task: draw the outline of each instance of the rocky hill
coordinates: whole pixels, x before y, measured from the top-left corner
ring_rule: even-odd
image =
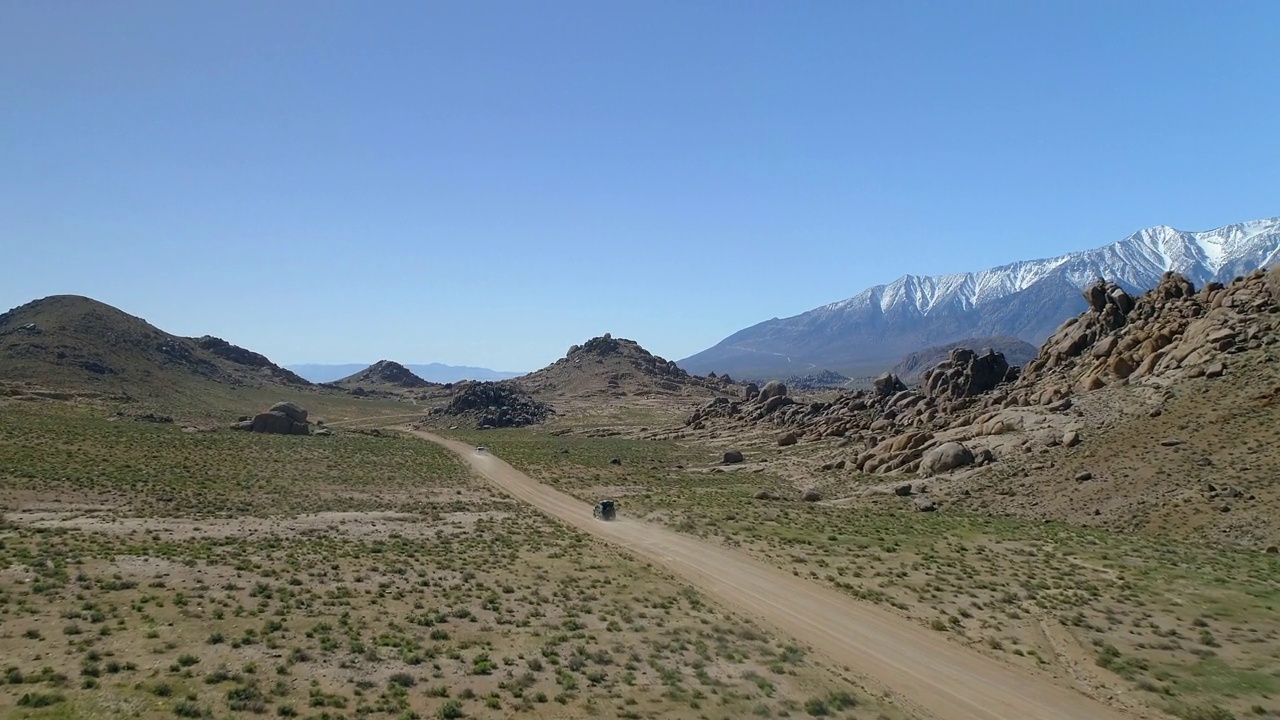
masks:
[[[1114,283],[1098,282],[1084,291],[1086,310],[1053,333],[1032,361],[1019,371],[1000,354],[953,350],[946,361],[925,373],[919,386],[909,388],[893,374],[882,375],[872,390],[845,393],[830,402],[797,402],[780,383],[748,389],[737,399],[717,399],[689,417],[682,438],[735,436],[763,447],[812,446],[821,470],[863,478],[885,476],[883,483],[859,481],[862,492],[890,492],[920,501],[922,510],[952,506],[1130,528],[1179,529],[1219,541],[1261,548],[1280,543],[1280,456],[1262,451],[1280,440],[1280,267],[1268,273],[1256,272],[1225,285],[1211,282],[1199,290],[1183,276],[1168,273],[1151,292],[1136,297]],[[930,497],[920,500],[922,484]]]
[[[523,427],[544,422],[555,412],[552,407],[531,397],[521,388],[510,381],[493,382],[463,382],[452,386],[452,396],[447,406],[433,408],[428,415],[432,417],[466,418],[478,429],[487,429],[513,427]]]
[[[510,381],[534,396],[553,403],[569,399],[579,400],[586,399],[603,401],[634,396],[707,397],[733,389],[734,381],[726,376],[696,376],[683,370],[673,362],[650,353],[634,341],[606,334],[570,348],[565,357],[540,370]]]
[[[1036,346],[1014,337],[1000,337],[971,338],[929,348],[908,354],[888,371],[900,378],[906,383],[911,384],[918,382],[925,371],[945,361],[955,348],[964,348],[977,352],[983,352],[989,348],[1001,353],[1010,365],[1021,366],[1032,360],[1037,354]]]
[[[433,362],[424,364],[404,363],[404,367],[418,377],[430,383],[444,384],[465,381],[495,381],[517,377],[525,373],[519,372],[496,371],[486,368],[467,366],[456,366]],[[312,363],[286,366],[291,370],[315,383],[333,383],[366,370],[367,366],[362,363],[346,364],[320,364]]]
[[[1013,336],[1039,345],[1062,322],[1085,309],[1079,291],[1099,278],[1108,278],[1131,294],[1153,289],[1165,271],[1176,271],[1195,283],[1224,282],[1280,260],[1280,218],[1271,218],[1200,232],[1186,232],[1163,226],[1145,229],[1110,245],[1053,258],[1022,261],[982,271],[930,277],[906,276],[889,284],[872,287],[848,299],[787,318],[774,318],[735,333],[711,348],[680,361],[680,366],[692,372],[730,372],[736,376],[782,378],[817,366],[856,377],[885,371],[906,354],[972,337]]]
[[[197,399],[204,383],[234,386],[268,387],[272,386],[311,387],[309,382],[258,354],[212,336],[189,338],[172,335],[116,308],[83,296],[61,295],[39,299],[0,315],[0,381],[11,387],[26,386],[147,397],[185,395]]]
[[[400,389],[421,389],[437,385],[423,379],[415,374],[405,366],[391,360],[381,360],[366,368],[332,383],[338,386],[350,388],[383,389],[387,388]]]

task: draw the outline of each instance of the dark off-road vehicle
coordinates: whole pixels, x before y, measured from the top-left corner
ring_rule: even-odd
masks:
[[[614,500],[601,500],[593,509],[593,516],[598,519],[607,520],[614,520],[616,517],[616,504]]]

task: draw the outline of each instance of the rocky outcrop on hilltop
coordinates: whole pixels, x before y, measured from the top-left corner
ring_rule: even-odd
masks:
[[[223,359],[241,366],[257,370],[277,381],[295,385],[311,385],[311,383],[295,373],[277,365],[265,356],[236,345],[217,337],[206,335],[195,340],[197,346]]]
[[[607,333],[578,345],[571,346],[565,356],[546,367],[513,381],[532,395],[560,399],[568,397],[622,397],[630,395],[670,395],[693,394],[705,397],[732,389],[736,383],[729,376],[712,373],[707,376],[691,375],[674,362],[650,353],[634,341],[615,337]]]
[[[454,386],[455,393],[447,406],[433,409],[430,414],[473,418],[476,428],[483,429],[510,427],[522,427],[543,422],[554,413],[549,405],[536,400],[508,381],[495,382],[464,382]]]
[[[890,371],[910,384],[918,383],[926,371],[949,359],[952,351],[958,348],[964,348],[975,351],[980,355],[985,355],[987,349],[994,349],[1005,357],[1009,365],[1020,367],[1031,361],[1037,354],[1038,348],[1024,341],[1014,337],[987,337],[976,338],[928,348],[911,353],[898,362]]]
[[[1166,274],[1155,289],[1135,299],[1113,284],[1099,282],[1085,291],[1091,310],[1068,321],[1045,343],[1037,357],[1025,367],[1026,386],[1044,386],[1061,395],[1092,390],[1114,383],[1151,377],[1174,379],[1181,377],[1217,376],[1227,372],[1230,355],[1274,341],[1280,265],[1267,272],[1260,271],[1237,279],[1229,286],[1211,282],[1198,291],[1187,279],[1172,273]],[[1024,394],[1018,401],[1041,399]]]
[[[849,460],[846,466],[868,473],[917,472],[932,474],[999,459],[1001,452],[1080,442],[1079,429],[1067,414],[1077,396],[1110,386],[1141,382],[1158,385],[1229,374],[1234,354],[1276,343],[1280,314],[1280,267],[1239,277],[1227,287],[1214,282],[1197,291],[1188,280],[1174,273],[1166,274],[1155,289],[1136,298],[1112,283],[1100,282],[1084,290],[1090,309],[1063,324],[1022,371],[1010,366],[1001,353],[957,348],[943,362],[926,372],[919,387],[908,388],[892,373],[878,378],[873,389],[843,393],[831,402],[796,402],[783,387],[755,393],[750,385],[739,399],[719,398],[689,416],[685,432],[773,425],[786,431],[784,445],[839,437]]]
[[[980,354],[965,348],[952,349],[948,358],[924,373],[920,389],[926,397],[935,398],[947,401],[957,401],[991,391],[998,385],[1016,380],[1019,374],[1017,367],[1011,367],[1003,354],[987,348]]]

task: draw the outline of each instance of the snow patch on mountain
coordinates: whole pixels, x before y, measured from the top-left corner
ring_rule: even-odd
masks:
[[[756,379],[787,377],[798,366],[828,369],[852,377],[883,372],[909,353],[970,338],[1008,336],[1037,345],[1085,307],[1079,291],[1101,277],[1137,294],[1156,286],[1166,271],[1178,271],[1198,287],[1210,282],[1230,283],[1234,278],[1280,261],[1280,218],[1268,218],[1201,232],[1186,232],[1167,226],[1150,227],[1105,246],[1049,258],[1016,262],[981,271],[932,276],[907,275],[887,284],[871,287],[850,298],[786,318],[775,318],[738,331],[716,345],[679,362],[686,371],[702,374],[712,371]]]
[[[1071,283],[1083,287],[1101,277],[1140,289],[1167,271],[1177,271],[1198,284],[1213,280],[1230,280],[1219,276],[1226,267],[1240,264],[1262,266],[1280,258],[1280,218],[1269,218],[1201,232],[1184,232],[1165,225],[1144,229],[1111,245],[1050,258],[1016,262],[983,271],[932,276],[906,275],[890,283],[871,287],[853,297],[810,311],[820,315],[833,315],[852,310],[878,308],[880,312],[924,316],[942,307],[965,310],[1022,291],[1060,271]]]

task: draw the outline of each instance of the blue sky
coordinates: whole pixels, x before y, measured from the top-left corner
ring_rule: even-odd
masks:
[[[1194,231],[1280,213],[1280,56],[1273,49],[1280,2],[1140,2],[809,2],[42,2],[0,3],[0,307],[59,293],[89,294],[179,334],[216,334],[285,363],[402,360],[534,370],[590,336],[612,331],[672,360],[700,351],[742,327],[847,297],[903,274],[959,271],[1100,245],[1156,223]]]

